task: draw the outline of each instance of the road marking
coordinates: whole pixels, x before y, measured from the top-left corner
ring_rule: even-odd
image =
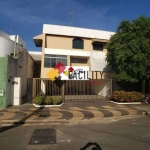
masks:
[[[69,110],[69,113],[70,111],[73,115],[74,116],[70,119],[68,120],[71,121],[79,121],[83,119],[84,119],[84,114],[82,112],[74,110]]]
[[[15,116],[15,113],[7,112],[3,112],[3,116],[0,117],[0,120],[5,120],[11,118]]]
[[[104,108],[108,111],[112,113],[114,117],[115,116],[121,116],[123,114],[121,112],[114,109],[114,107],[108,106],[101,106]]]
[[[8,112],[14,112],[12,113],[19,112],[20,112],[20,109],[7,109]]]
[[[72,110],[85,110],[78,107],[68,107]]]
[[[93,106],[90,107],[86,107],[86,108],[94,110],[92,109],[97,110],[101,109]]]
[[[117,105],[118,108],[116,109],[121,109],[126,111],[130,114],[137,114],[137,111],[133,109],[126,107],[128,106],[118,105],[120,106]],[[112,106],[112,108],[113,108],[113,107]]]
[[[55,111],[50,111],[50,114],[51,116],[44,119],[42,120],[56,120],[62,118],[63,114],[59,112]]]

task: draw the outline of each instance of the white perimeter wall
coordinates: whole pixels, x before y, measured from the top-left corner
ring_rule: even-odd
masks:
[[[5,57],[5,55],[11,55],[9,54],[14,53],[14,42],[12,40],[2,37],[0,37],[0,57]],[[20,45],[16,44],[16,53],[20,52],[19,51],[20,48],[20,51],[22,47]]]
[[[103,96],[108,97],[111,95],[111,80],[94,80],[96,81],[91,81],[91,87],[92,91],[95,95],[99,95]]]

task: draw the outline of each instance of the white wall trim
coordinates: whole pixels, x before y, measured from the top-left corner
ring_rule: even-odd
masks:
[[[74,27],[66,26],[54,25],[48,24],[44,24],[43,27],[43,33],[47,34],[60,35],[71,36],[80,37],[91,38],[104,39],[109,40],[112,34],[113,35],[115,34],[115,32],[112,32],[100,30],[89,29],[83,28]]]
[[[78,56],[82,56],[89,57],[92,55],[90,54],[95,54],[99,53],[101,55],[106,56],[106,52],[99,52],[95,51],[97,52],[82,50],[73,50],[59,49],[49,48],[45,48],[45,54],[63,55]]]

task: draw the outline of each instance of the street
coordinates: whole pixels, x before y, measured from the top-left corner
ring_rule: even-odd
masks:
[[[82,149],[91,150],[94,146],[94,145],[98,144],[99,149],[106,150],[150,150],[150,117],[146,115],[140,116],[124,117],[124,119],[120,119],[106,118],[101,120],[101,123],[93,124],[80,124],[60,125],[62,124],[56,125],[23,125],[13,126],[1,127],[0,132],[0,149],[3,150],[61,150],[78,150]],[[38,129],[44,129],[46,130],[36,130]],[[87,144],[87,148],[83,147]],[[39,133],[38,131],[43,131]]]

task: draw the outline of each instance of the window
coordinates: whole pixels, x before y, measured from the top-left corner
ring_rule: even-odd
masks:
[[[73,46],[72,47],[76,49],[83,49],[84,47],[84,41],[80,38],[74,38],[73,41]]]
[[[55,67],[55,65],[59,62],[60,62],[65,66],[67,66],[67,56],[65,55],[53,55],[45,54],[44,59],[44,67],[47,68],[51,68]]]
[[[87,64],[87,58],[71,58],[70,61],[70,63],[80,63]]]
[[[101,42],[94,42],[92,43],[93,47],[93,50],[103,50],[103,43]]]

